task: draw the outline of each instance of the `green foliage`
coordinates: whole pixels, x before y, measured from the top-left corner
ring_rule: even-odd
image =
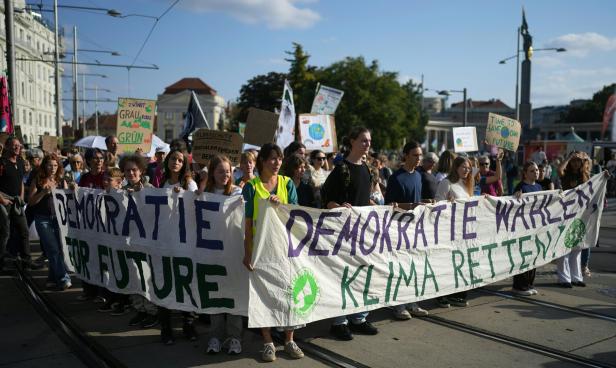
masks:
[[[571,107],[565,117],[565,122],[575,123],[580,122],[595,122],[602,121],[603,117],[603,114],[607,101],[612,94],[616,93],[616,83],[612,83],[611,85],[605,86],[599,91],[594,94],[592,100],[579,107]]]
[[[272,72],[266,75],[259,75],[250,80],[241,88],[237,114],[233,117],[233,121],[245,121],[249,106],[271,111],[279,107],[285,78],[288,78],[294,91],[294,100],[297,114],[310,112],[315,93],[317,82],[335,88],[343,90],[345,94],[336,112],[336,126],[338,142],[355,126],[364,126],[372,131],[373,146],[375,150],[390,149],[400,149],[405,139],[422,141],[424,137],[424,128],[429,118],[421,108],[421,95],[419,86],[409,82],[402,85],[398,82],[397,72],[381,71],[376,60],[367,65],[363,57],[349,57],[322,68],[313,67],[308,65],[310,55],[306,54],[300,44],[293,43],[293,51],[285,52],[291,56],[289,75]]]

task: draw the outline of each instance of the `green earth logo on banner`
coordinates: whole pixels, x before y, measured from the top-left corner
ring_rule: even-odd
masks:
[[[307,317],[312,312],[318,301],[320,294],[320,289],[313,273],[309,270],[304,268],[299,271],[293,279],[291,284],[290,297],[291,310],[301,317]]]
[[[585,235],[586,231],[586,227],[584,223],[579,219],[575,219],[570,225],[565,235],[565,247],[572,248],[578,245],[583,239]]]

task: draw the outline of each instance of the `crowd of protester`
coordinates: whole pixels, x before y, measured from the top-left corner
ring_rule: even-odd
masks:
[[[46,154],[36,147],[24,153],[22,144],[11,136],[0,148],[0,268],[9,269],[18,263],[26,269],[48,268],[47,287],[63,291],[72,287],[72,281],[66,269],[51,194],[52,189],[83,187],[110,190],[138,191],[144,188],[170,188],[174,191],[209,192],[227,196],[243,196],[245,203],[244,265],[250,271],[260,199],[268,199],[272,202],[328,209],[380,205],[409,210],[418,205],[467,198],[478,195],[494,196],[513,195],[519,198],[525,193],[556,189],[570,189],[589,180],[593,165],[587,154],[575,151],[549,162],[543,150],[536,151],[530,160],[519,167],[513,155],[500,153],[476,155],[424,152],[421,145],[412,141],[405,144],[400,155],[374,154],[371,149],[371,132],[364,128],[355,128],[343,140],[340,153],[326,153],[318,149],[307,153],[304,144],[294,142],[283,149],[274,144],[266,144],[258,150],[248,150],[241,155],[239,167],[234,167],[226,156],[214,156],[206,167],[193,162],[183,140],[174,140],[168,148],[157,148],[153,157],[145,157],[142,152],[121,156],[118,151],[118,140],[115,136],[106,137],[107,150],[91,148],[79,153],[77,149]],[[78,299],[100,302],[99,312],[117,316],[135,312],[128,325],[148,329],[160,324],[162,344],[174,344],[171,310],[157,306],[140,295],[122,295],[82,281],[82,293]],[[212,355],[224,350],[230,354],[241,354],[242,317],[228,314],[210,315],[211,331],[206,352]],[[588,266],[590,249],[573,249],[570,254],[557,260],[558,285],[566,288],[586,286],[583,278],[591,275]],[[379,330],[368,321],[369,313],[364,312],[333,318],[329,333],[338,340],[352,340],[354,334],[377,335]],[[538,293],[534,285],[535,270],[514,276],[512,292],[529,297]],[[294,341],[294,331],[304,326],[273,326],[284,332],[284,351],[292,358],[301,358],[304,354]],[[428,315],[416,302],[391,308],[394,318],[401,320]],[[194,313],[182,312],[182,334],[192,342],[199,337],[194,322],[197,317]],[[466,291],[435,299],[440,307],[468,307]],[[277,358],[270,327],[261,329],[264,344],[262,359],[269,362]],[[35,261],[31,259],[29,230],[33,222],[38,234],[43,255]],[[604,166],[608,172],[616,172],[616,153]]]

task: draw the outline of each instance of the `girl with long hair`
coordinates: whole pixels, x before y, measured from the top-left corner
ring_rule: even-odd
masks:
[[[210,315],[212,331],[212,336],[209,340],[206,353],[211,354],[215,354],[219,352],[223,346],[227,346],[228,350],[228,354],[233,355],[240,354],[242,350],[241,342],[242,328],[242,317],[238,315],[233,315],[225,313]],[[225,156],[221,155],[217,155],[210,160],[208,168],[209,175],[204,191],[227,196],[234,196],[242,194],[242,189],[232,183],[232,165],[229,159]],[[226,340],[222,338],[226,336]]]
[[[284,158],[282,170],[283,175],[290,177],[295,185],[298,197],[298,204],[307,207],[318,208],[317,203],[315,199],[313,190],[307,182],[304,179],[308,163],[304,158],[299,155],[295,154]]]
[[[437,182],[441,182],[445,178],[446,178],[451,170],[454,161],[456,157],[456,154],[448,150],[446,150],[440,155],[437,168],[435,175]]]
[[[59,228],[55,214],[52,195],[53,189],[67,189],[68,187],[63,177],[63,169],[60,161],[56,155],[51,155],[45,156],[36,174],[35,182],[31,186],[28,204],[31,212],[34,217],[35,225],[40,238],[41,243],[49,262],[48,287],[56,286],[58,289],[65,290],[72,286],[70,278],[66,270],[61,244]]]
[[[260,199],[266,199],[273,203],[292,204],[298,204],[295,186],[290,178],[279,174],[283,157],[282,150],[276,144],[269,143],[262,146],[258,155],[256,163],[259,175],[245,184],[242,193],[245,200],[245,216],[246,220],[244,245],[245,249],[245,254],[243,262],[249,271],[253,270],[252,260],[253,240],[256,236],[257,227],[255,223],[258,217]],[[295,359],[301,358],[305,355],[293,340],[295,327],[286,326],[285,331],[285,352]],[[265,343],[262,357],[263,361],[270,362],[276,360],[276,351],[271,334],[270,328],[262,328],[261,332]]]
[[[473,195],[474,189],[474,178],[472,174],[472,163],[468,158],[459,156],[453,160],[452,166],[447,178],[443,179],[438,185],[435,199],[438,201],[446,200],[453,201],[457,199],[469,199]],[[467,292],[463,292],[455,293],[446,297],[441,297],[437,298],[437,303],[442,307],[448,307],[452,305],[460,307],[464,307],[468,306],[467,297]]]

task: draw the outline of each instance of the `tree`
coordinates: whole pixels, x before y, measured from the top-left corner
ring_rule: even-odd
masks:
[[[293,51],[284,51],[293,58],[284,59],[290,63],[288,78],[294,93],[294,102],[297,113],[309,113],[312,105],[316,83],[315,72],[316,68],[308,65],[309,55],[304,52],[302,45],[294,42],[293,45]]]
[[[587,122],[595,122],[602,121],[603,117],[603,114],[607,101],[612,94],[616,93],[616,83],[611,83],[613,84],[604,87],[593,95],[592,99],[581,106],[571,107],[565,116],[564,121],[568,123]]]
[[[253,107],[269,111],[273,111],[280,106],[280,100],[283,92],[284,82],[287,74],[271,72],[265,75],[258,75],[251,79],[240,88],[240,96],[237,103],[239,110],[237,115],[232,117],[234,124],[239,121],[246,122],[249,107]]]

